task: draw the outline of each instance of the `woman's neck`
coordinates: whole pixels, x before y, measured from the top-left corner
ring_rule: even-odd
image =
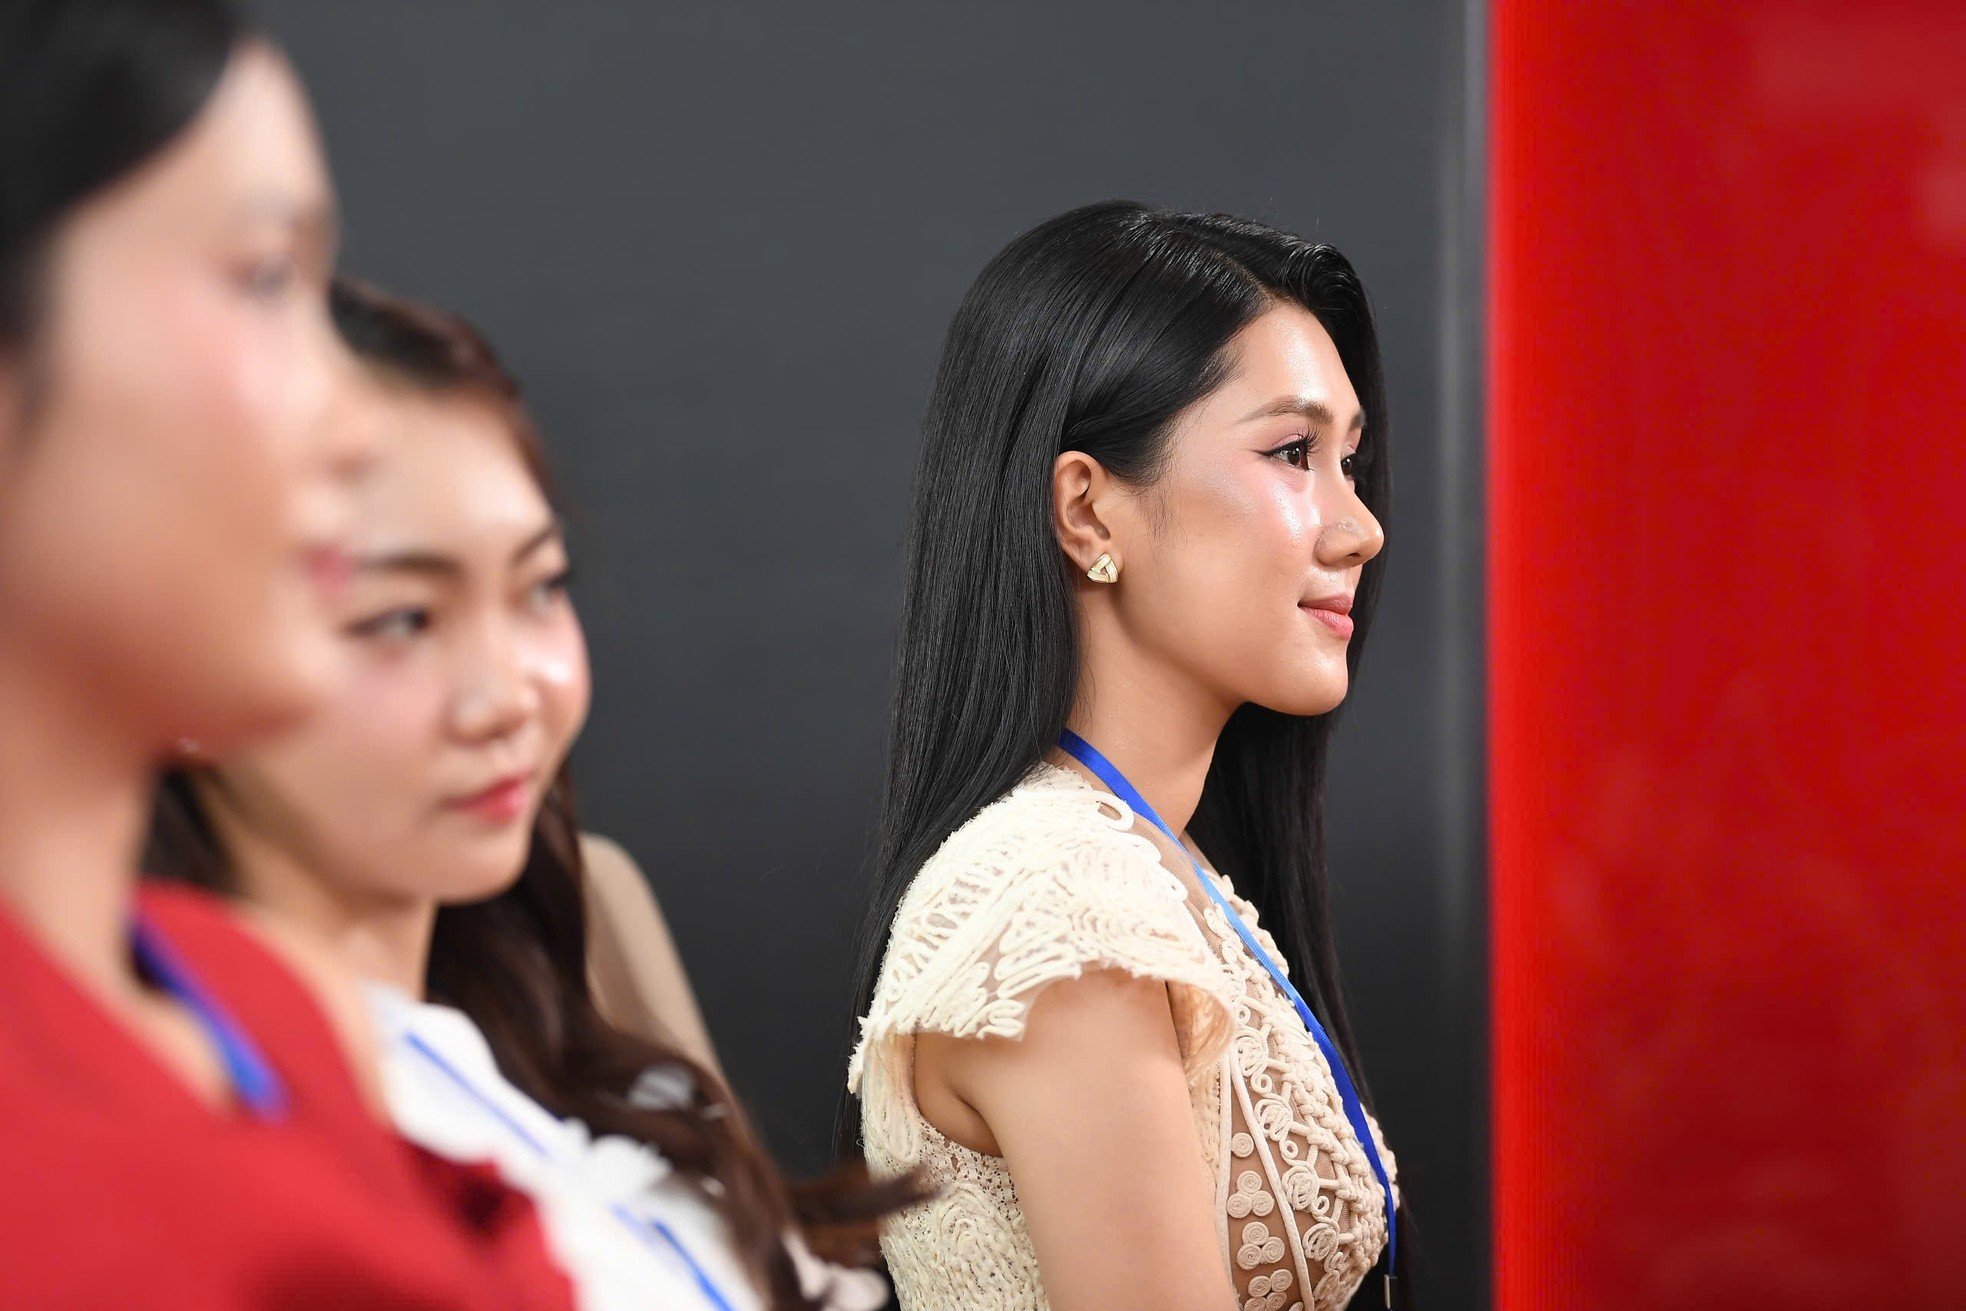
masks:
[[[1110,760],[1176,833],[1183,832],[1198,806],[1218,738],[1234,708],[1204,691],[1189,678],[1127,650],[1117,655],[1089,652],[1079,696],[1068,719],[1068,726]]]
[[[310,934],[333,950],[341,961],[361,977],[386,984],[422,999],[437,907],[434,899],[406,897],[388,893],[350,890],[315,867],[321,862],[304,859],[254,830],[208,792],[204,800],[236,878],[239,892],[253,905]]]
[[[43,663],[0,645],[0,897],[27,932],[67,970],[101,994],[128,997],[142,989],[130,957],[128,931],[136,880],[136,859],[147,814],[153,764],[128,727],[102,706],[102,697],[71,678],[50,675]]]

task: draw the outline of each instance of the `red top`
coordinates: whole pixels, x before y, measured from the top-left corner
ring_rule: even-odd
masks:
[[[405,1144],[380,1124],[362,1101],[338,1040],[321,1010],[292,974],[212,900],[181,888],[147,888],[140,896],[145,919],[261,1051],[286,1085],[289,1110],[274,1123],[208,1106],[57,967],[5,913],[0,913],[0,1305],[9,1309],[143,1307],[148,1311],[468,1309],[472,1311],[571,1311],[571,1288],[549,1259],[532,1206],[486,1172],[455,1167]]]

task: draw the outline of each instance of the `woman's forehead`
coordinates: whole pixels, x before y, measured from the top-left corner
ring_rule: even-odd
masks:
[[[516,435],[498,406],[467,394],[433,395],[394,385],[377,395],[372,421],[379,424],[382,454],[364,477],[359,496],[358,531],[365,539],[414,540],[423,547],[451,544],[458,549],[528,540],[555,521],[552,509],[522,455]]]
[[[1314,315],[1296,304],[1274,306],[1244,327],[1230,342],[1226,355],[1228,366],[1222,383],[1194,405],[1190,420],[1214,428],[1244,426],[1264,419],[1289,414],[1305,416],[1320,428],[1345,433],[1363,423],[1359,400],[1332,337]]]

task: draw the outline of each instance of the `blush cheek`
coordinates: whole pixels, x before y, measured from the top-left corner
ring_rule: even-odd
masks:
[[[1316,713],[1330,693],[1327,643],[1313,626],[1315,622],[1300,609],[1316,565],[1316,545],[1320,524],[1315,503],[1287,480],[1276,479],[1258,499],[1246,533],[1257,558],[1251,561],[1250,604],[1261,608],[1248,616],[1249,632],[1260,640],[1247,654],[1250,670],[1261,670],[1262,688],[1252,699],[1287,713]]]
[[[555,760],[565,755],[585,721],[591,701],[591,675],[583,631],[570,612],[539,639],[529,658],[531,676],[540,689],[545,720]]]
[[[1282,622],[1296,619],[1314,558],[1317,527],[1311,506],[1280,479],[1273,479],[1254,502],[1243,531],[1250,551],[1250,600],[1263,606],[1262,627],[1269,632]],[[1261,587],[1253,586],[1260,577]]]
[[[1320,522],[1315,503],[1296,489],[1274,481],[1264,502],[1262,520],[1273,550],[1290,559],[1307,573],[1312,563]]]
[[[215,310],[214,333],[226,344],[222,356],[226,372],[215,390],[240,440],[239,459],[256,465],[270,483],[286,484],[277,489],[282,502],[290,502],[299,489],[304,463],[308,396],[291,333],[280,318],[247,306],[222,306]]]
[[[231,569],[261,573],[286,553],[299,483],[291,464],[294,444],[281,406],[283,351],[264,325],[253,323],[251,308],[224,303],[233,295],[223,288],[186,292],[173,318],[185,419],[194,426],[202,449],[204,471],[217,490],[203,502],[212,507],[229,507],[223,518]]]
[[[137,358],[119,363],[143,398],[132,407],[131,429],[144,437],[144,459],[162,464],[147,490],[168,521],[159,535],[160,551],[179,577],[196,580],[195,593],[184,598],[182,610],[196,630],[227,637],[210,645],[245,699],[280,688],[283,698],[305,687],[317,691],[324,646],[296,646],[297,639],[322,637],[316,618],[302,605],[309,595],[291,554],[296,485],[287,473],[283,433],[270,403],[277,373],[258,334],[226,300],[229,291],[189,274],[151,282],[148,303],[166,327]]]
[[[420,866],[416,855],[437,794],[428,693],[400,671],[377,667],[388,658],[368,649],[355,650],[330,701],[293,733],[264,748],[255,766],[279,807],[272,813],[283,825],[296,824],[295,835],[307,849],[331,854],[332,878],[366,890],[403,891]]]
[[[412,653],[380,653],[364,651],[355,655],[355,669],[337,700],[345,757],[359,764],[359,782],[380,814],[417,808],[438,798],[445,691],[431,672],[417,667]]]
[[[1180,631],[1206,633],[1207,648],[1197,655],[1210,677],[1235,696],[1269,705],[1279,689],[1301,682],[1304,634],[1298,607],[1314,552],[1315,530],[1305,498],[1295,492],[1291,480],[1264,466],[1253,466],[1194,483],[1176,513],[1182,529],[1173,543],[1190,577],[1182,590],[1187,602]]]

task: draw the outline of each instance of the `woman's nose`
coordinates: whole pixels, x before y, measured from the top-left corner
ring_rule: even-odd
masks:
[[[1331,568],[1351,568],[1360,566],[1375,557],[1384,546],[1384,533],[1379,521],[1353,493],[1336,519],[1328,522],[1318,536],[1317,551],[1319,562]]]
[[[455,704],[454,719],[458,734],[470,740],[493,739],[511,734],[538,712],[540,701],[539,690],[511,642],[493,642],[496,648],[482,652],[466,675]]]

